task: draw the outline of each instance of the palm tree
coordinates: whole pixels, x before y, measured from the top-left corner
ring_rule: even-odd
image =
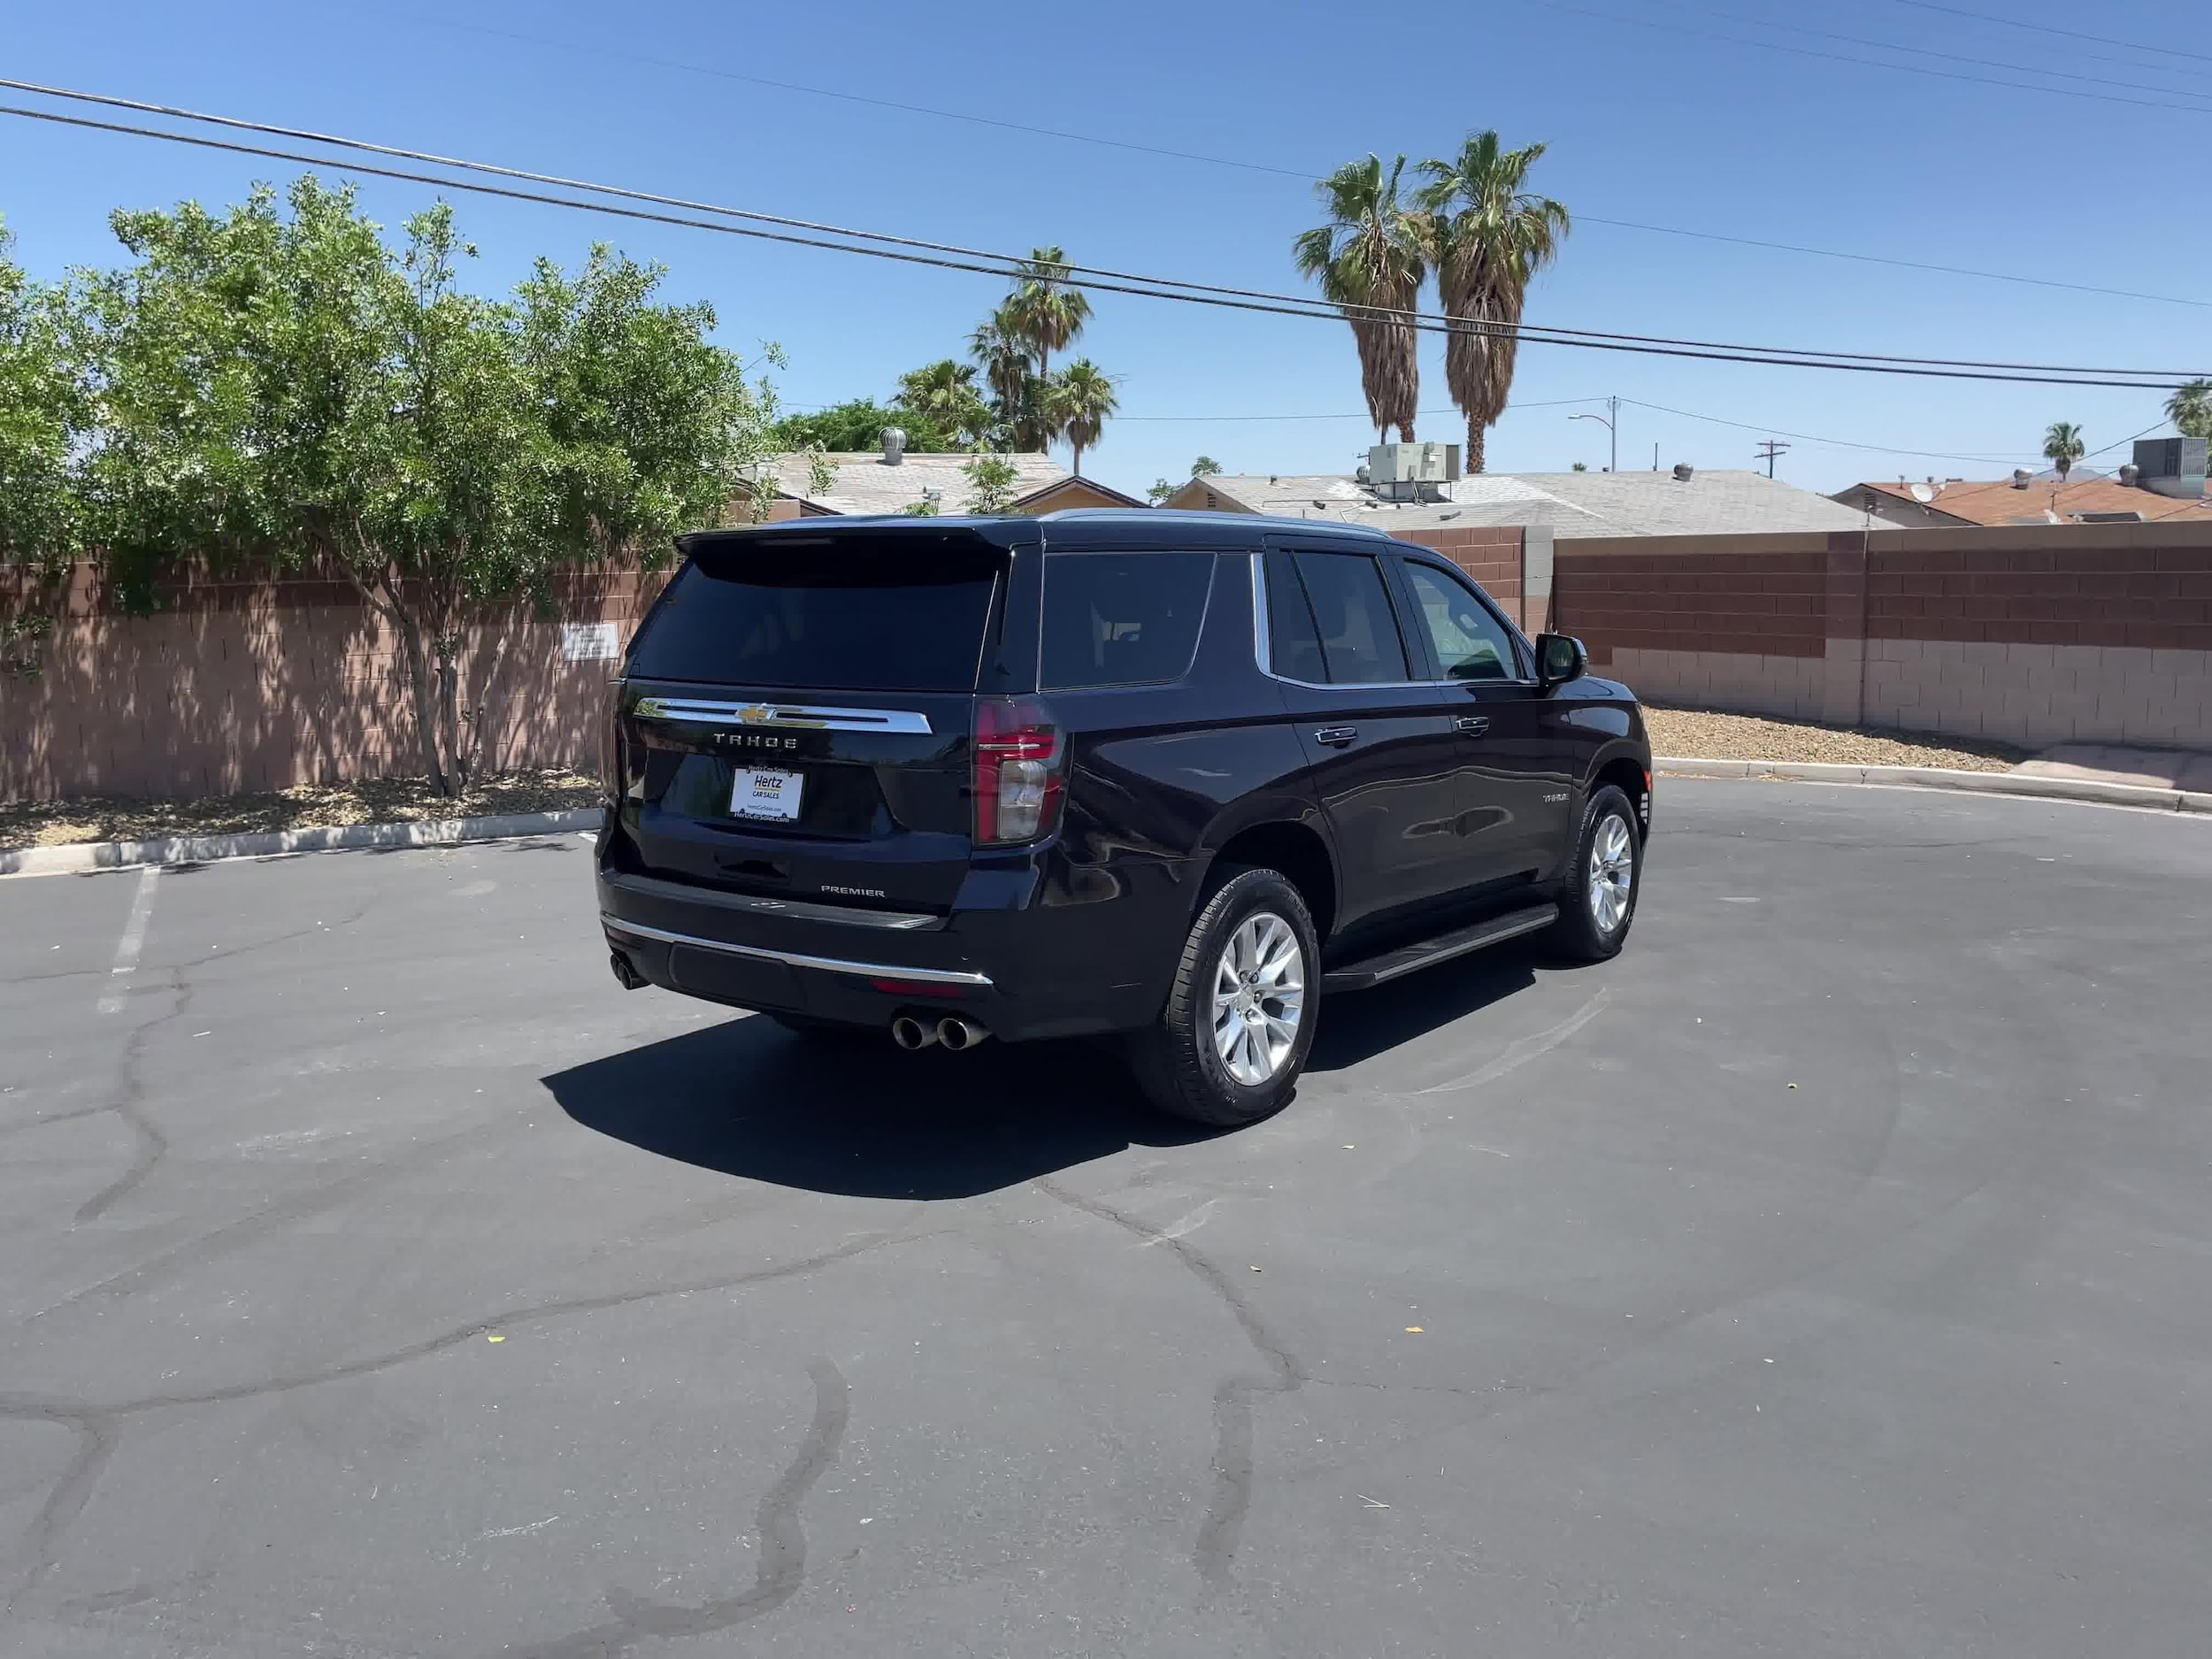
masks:
[[[2185,436],[2212,438],[2212,380],[2200,379],[2185,383],[2174,392],[2164,407],[2167,417]]]
[[[1057,245],[1033,249],[1032,256],[1019,265],[1016,288],[1000,314],[1010,315],[1018,334],[1034,354],[1039,379],[1048,379],[1050,353],[1071,345],[1092,314],[1087,297],[1079,289],[1067,285],[1072,268]]]
[[[976,388],[977,367],[947,357],[901,376],[895,400],[900,406],[930,420],[964,443],[972,445],[983,440],[991,423],[991,413]]]
[[[2067,480],[2072,464],[2085,453],[2085,446],[2078,426],[2070,422],[2059,422],[2052,425],[2046,432],[2043,456],[2054,464],[2062,484]]]
[[[1117,412],[1118,405],[1112,380],[1087,358],[1078,358],[1049,383],[1048,402],[1053,423],[1072,447],[1074,474],[1080,476],[1083,450],[1099,443],[1105,421]]]
[[[1047,435],[1039,404],[1037,363],[1016,313],[1015,296],[1011,296],[969,336],[970,355],[991,391],[999,434],[997,441],[1018,451],[1036,451],[1046,448]]]
[[[1470,134],[1455,158],[1432,158],[1421,165],[1430,180],[1418,199],[1433,219],[1432,237],[1444,310],[1452,319],[1446,351],[1447,388],[1467,421],[1466,470],[1476,474],[1485,470],[1485,431],[1500,419],[1509,401],[1526,290],[1534,275],[1553,261],[1571,225],[1563,204],[1524,191],[1526,174],[1547,148],[1542,142],[1503,151],[1495,131]]]
[[[1330,215],[1327,223],[1300,234],[1293,247],[1301,274],[1317,280],[1324,300],[1342,309],[1354,334],[1362,369],[1363,390],[1379,438],[1394,425],[1402,440],[1412,442],[1418,396],[1417,334],[1409,314],[1418,295],[1428,262],[1428,227],[1423,216],[1402,204],[1397,192],[1406,157],[1400,154],[1386,171],[1379,157],[1371,154],[1365,160],[1345,164],[1316,187]]]

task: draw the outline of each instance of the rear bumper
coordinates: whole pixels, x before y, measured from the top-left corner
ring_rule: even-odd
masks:
[[[1153,1018],[1149,988],[1083,972],[1095,959],[1070,933],[1071,926],[1095,920],[1025,903],[937,916],[906,916],[829,905],[750,898],[602,868],[596,893],[607,944],[639,978],[664,988],[727,1005],[882,1028],[902,1011],[935,1018],[959,1012],[1005,1041],[1128,1029]]]

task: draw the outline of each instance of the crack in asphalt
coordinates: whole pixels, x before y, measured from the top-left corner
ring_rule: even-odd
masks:
[[[444,1350],[495,1328],[572,1317],[668,1297],[741,1288],[810,1273],[902,1239],[910,1241],[932,1235],[905,1232],[927,1205],[918,1204],[895,1225],[797,1260],[749,1271],[601,1294],[514,1305],[380,1355],[260,1381],[102,1402],[89,1402],[31,1395],[0,1394],[0,1421],[43,1421],[71,1427],[81,1437],[79,1453],[58,1480],[27,1532],[22,1548],[28,1564],[0,1610],[7,1611],[55,1565],[61,1540],[82,1509],[129,1418],[151,1411],[231,1403],[371,1375]]]
[[[166,1013],[136,1025],[129,1033],[119,1064],[117,1093],[104,1109],[119,1117],[133,1133],[138,1145],[126,1171],[80,1206],[73,1218],[75,1225],[95,1220],[150,1176],[169,1147],[166,1136],[152,1121],[144,1106],[146,1086],[141,1072],[147,1041],[154,1032],[180,1019],[188,1010],[195,994],[191,984],[176,970],[170,970],[163,991],[175,993],[175,1003]]]
[[[571,1634],[503,1651],[519,1659],[612,1659],[641,1640],[681,1639],[715,1633],[771,1611],[795,1595],[804,1583],[807,1540],[799,1509],[808,1493],[835,1460],[849,1420],[849,1388],[834,1363],[824,1356],[808,1366],[815,1396],[812,1419],[794,1460],[763,1495],[756,1510],[756,1578],[750,1590],[693,1606],[651,1601],[618,1588],[606,1593],[611,1621]]]
[[[1232,1559],[1250,1508],[1254,1480],[1253,1403],[1256,1396],[1293,1394],[1307,1379],[1307,1373],[1221,1269],[1184,1239],[1141,1218],[1043,1177],[1033,1184],[1060,1203],[1129,1232],[1148,1245],[1164,1247],[1226,1306],[1266,1369],[1265,1374],[1232,1373],[1221,1379],[1214,1392],[1213,1422],[1216,1447],[1211,1464],[1213,1481],[1208,1509],[1193,1545],[1192,1563],[1203,1582],[1217,1589],[1226,1584]]]

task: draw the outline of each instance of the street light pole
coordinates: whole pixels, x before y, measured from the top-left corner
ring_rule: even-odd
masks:
[[[1609,439],[1609,462],[1608,472],[1617,472],[1617,411],[1620,400],[1616,395],[1606,399],[1609,414],[1602,416],[1593,413],[1578,413],[1570,416],[1571,419],[1589,419],[1608,426]]]

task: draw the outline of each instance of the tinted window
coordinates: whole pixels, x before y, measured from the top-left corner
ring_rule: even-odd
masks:
[[[1366,684],[1402,682],[1410,678],[1402,641],[1377,561],[1370,556],[1298,551],[1294,556],[1312,614],[1330,683]]]
[[[1328,676],[1312,614],[1289,554],[1275,549],[1265,554],[1265,582],[1271,672],[1284,677],[1310,683],[1325,682]]]
[[[1044,572],[1041,687],[1049,689],[1162,683],[1182,678],[1194,658],[1216,561],[1211,553],[1056,554],[1047,559]]]
[[[680,572],[633,646],[628,670],[643,677],[725,682],[794,689],[974,690],[996,572],[995,552],[900,537],[881,544],[812,539],[704,549]]]
[[[1467,588],[1436,569],[1409,560],[1402,565],[1441,673],[1448,678],[1466,680],[1494,680],[1518,679],[1515,649],[1507,630]]]

